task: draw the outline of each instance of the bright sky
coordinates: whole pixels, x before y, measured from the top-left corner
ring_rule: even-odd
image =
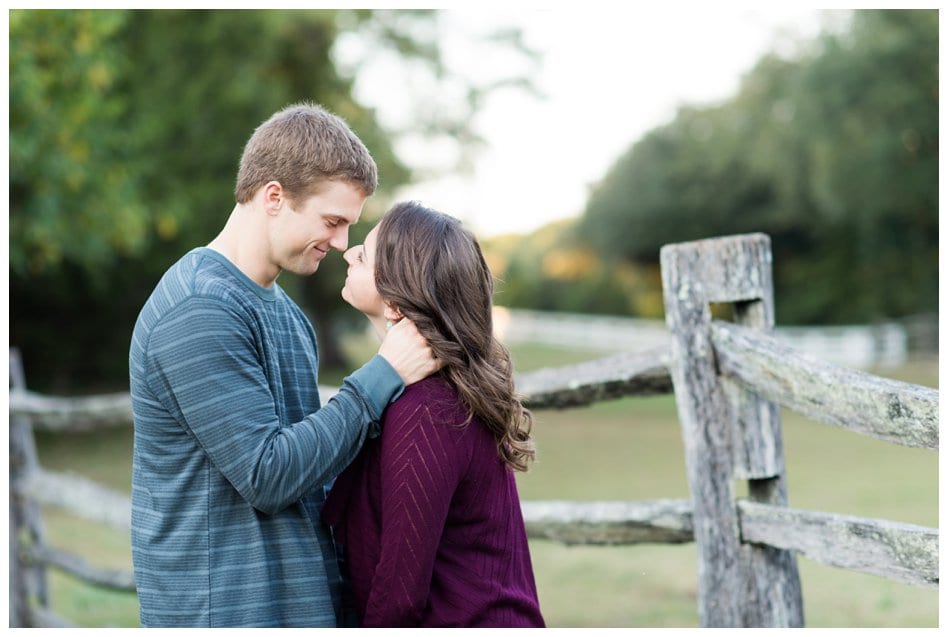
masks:
[[[479,154],[471,175],[451,175],[406,187],[397,197],[415,199],[464,219],[480,236],[530,231],[550,221],[581,214],[590,185],[602,178],[614,161],[648,130],[672,120],[679,105],[718,102],[736,93],[741,78],[766,51],[792,52],[795,41],[816,35],[824,24],[840,23],[845,11],[820,11],[806,7],[717,8],[682,7],[585,11],[575,4],[569,9],[446,11],[442,19],[446,64],[480,79],[517,67],[514,60],[488,59],[485,49],[472,46],[470,35],[510,26],[522,28],[526,44],[542,54],[541,67],[531,75],[546,100],[507,88],[490,98],[473,123],[490,145]],[[393,68],[373,72],[361,69],[355,92],[364,103],[378,107],[381,120],[410,128],[412,115],[398,97],[419,86]],[[399,147],[400,155],[411,164],[446,164],[451,151],[406,143]]]

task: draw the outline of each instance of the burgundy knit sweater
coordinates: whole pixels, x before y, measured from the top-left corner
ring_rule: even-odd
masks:
[[[323,508],[322,520],[333,527],[334,538],[342,545],[352,584],[355,608],[361,626],[386,627],[422,626],[539,627],[543,625],[514,474],[498,457],[494,436],[476,419],[460,428],[467,416],[456,391],[440,377],[430,377],[407,388],[385,414],[380,438],[369,440],[354,462],[338,477]]]

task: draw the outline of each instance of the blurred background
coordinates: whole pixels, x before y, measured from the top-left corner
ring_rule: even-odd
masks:
[[[233,206],[233,186],[242,146],[258,124],[290,102],[315,101],[346,118],[380,165],[380,186],[349,239],[357,244],[392,202],[411,197],[461,218],[478,233],[498,282],[496,304],[510,310],[504,322],[517,371],[586,360],[620,348],[637,349],[663,317],[658,254],[663,244],[735,233],[765,232],[772,238],[778,326],[869,334],[853,366],[937,388],[938,236],[938,12],[934,10],[686,9],[585,12],[576,8],[532,11],[374,10],[275,11],[15,10],[9,12],[10,345],[21,349],[29,389],[59,396],[127,390],[127,347],[136,315],[162,273],[184,252],[215,237]],[[540,463],[520,480],[523,499],[644,499],[688,497],[681,444],[672,397],[615,401],[586,409],[536,414]],[[552,626],[691,626],[697,624],[693,547],[565,547],[535,541],[532,546],[544,613]],[[784,419],[791,505],[938,526],[937,456],[927,451],[896,449],[821,428],[789,413]],[[807,624],[833,626],[938,626],[937,592],[802,563]],[[362,317],[340,300],[344,261],[336,254],[312,278],[281,276],[280,283],[307,312],[320,333],[321,382],[332,384],[374,352]],[[41,464],[79,472],[128,492],[132,432],[122,429],[88,434],[38,434]],[[137,624],[134,596],[109,594],[56,578],[51,598],[89,626]],[[81,545],[103,565],[129,566],[127,539],[50,512],[50,536]],[[593,313],[629,338],[589,339]],[[896,356],[864,356],[881,350],[880,332],[897,342]],[[577,338],[564,338],[563,323],[587,325]]]

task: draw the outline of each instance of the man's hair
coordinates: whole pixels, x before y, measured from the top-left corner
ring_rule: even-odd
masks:
[[[456,388],[471,417],[476,416],[494,436],[500,458],[512,469],[525,471],[535,456],[534,442],[530,434],[533,422],[532,413],[522,405],[515,391],[512,362],[508,351],[493,334],[492,316],[493,278],[475,236],[455,218],[413,202],[395,204],[379,223],[376,248],[375,280],[380,296],[414,322],[438,358],[445,363],[440,374]]]
[[[282,185],[291,204],[295,205],[318,193],[327,181],[341,181],[356,187],[367,197],[373,194],[377,186],[377,167],[366,147],[341,118],[314,104],[300,103],[288,107],[276,113],[258,127],[246,144],[241,158],[235,189],[236,202],[243,203],[250,201],[259,188],[270,181],[277,181]]]

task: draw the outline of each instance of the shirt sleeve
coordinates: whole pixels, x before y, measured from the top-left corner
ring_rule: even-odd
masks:
[[[338,474],[357,454],[372,424],[378,422],[390,398],[404,388],[400,377],[380,355],[345,379],[339,391],[327,404],[298,422],[281,426],[276,403],[262,366],[253,329],[237,310],[213,299],[193,298],[168,315],[152,332],[149,343],[148,378],[157,399],[171,412],[184,428],[192,434],[212,462],[247,502],[264,513],[276,513]]]
[[[401,627],[418,625],[428,600],[435,559],[453,495],[461,478],[461,455],[458,448],[456,430],[452,431],[448,424],[433,421],[429,408],[423,403],[404,399],[390,406],[382,431],[381,448],[381,548],[379,562],[372,578],[363,624],[367,627]]]

